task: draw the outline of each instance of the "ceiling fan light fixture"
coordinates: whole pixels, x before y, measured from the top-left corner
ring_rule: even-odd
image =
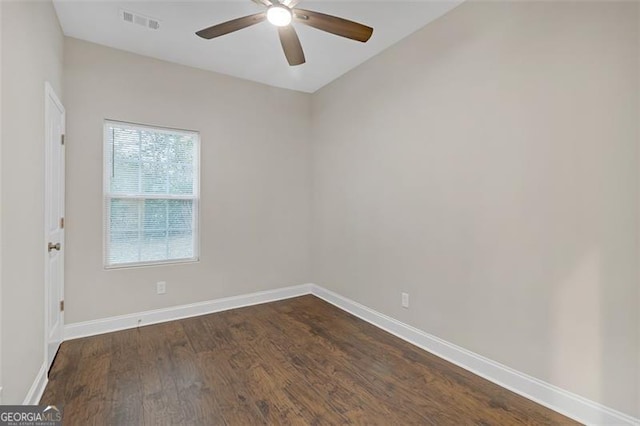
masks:
[[[292,19],[292,14],[289,8],[284,6],[276,5],[270,7],[267,12],[267,20],[272,24],[276,26],[281,27],[286,26],[290,24]]]

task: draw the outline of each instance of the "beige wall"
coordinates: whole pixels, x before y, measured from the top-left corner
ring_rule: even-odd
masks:
[[[309,145],[308,140],[310,95],[275,88],[123,52],[67,37],[65,44],[65,104],[67,111],[66,281],[66,322],[71,323],[305,283],[309,281]],[[201,141],[200,263],[112,270],[103,270],[102,128],[104,118],[200,131]],[[155,282],[167,281],[167,295],[156,295]]]
[[[478,2],[463,5],[314,94],[312,105],[314,136],[312,280],[379,311],[501,363],[637,417],[639,356],[638,275],[638,119],[639,109],[638,3]],[[400,292],[410,293],[410,309],[400,308]]]
[[[0,404],[3,404],[3,391],[2,386],[3,382],[2,365],[2,350],[3,346],[2,335],[2,260],[2,209],[0,204]],[[3,2],[0,1],[0,201],[1,203],[2,185],[2,102],[2,26],[2,18]]]
[[[2,350],[3,346],[2,335],[2,260],[2,209],[0,204],[0,404],[3,404],[3,391],[2,386],[3,382],[2,365]],[[3,2],[0,1],[0,201],[1,203],[2,185],[2,102],[2,26],[2,18]]]
[[[2,162],[1,166],[2,246],[2,363],[1,367],[4,390],[3,403],[21,403],[44,361],[44,287],[43,283],[44,267],[44,82],[49,81],[58,94],[62,95],[63,36],[52,4],[48,1],[4,1],[2,7]]]

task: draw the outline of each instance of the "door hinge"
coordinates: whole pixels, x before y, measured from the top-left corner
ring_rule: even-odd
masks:
[[[65,223],[64,217],[61,217],[60,220],[60,228],[63,229],[64,229],[64,221]]]
[[[60,303],[60,311],[64,311],[64,300],[61,300]]]
[[[65,145],[65,135],[63,134],[61,134],[61,144],[64,145]]]

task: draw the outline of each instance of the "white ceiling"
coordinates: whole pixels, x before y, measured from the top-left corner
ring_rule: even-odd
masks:
[[[211,40],[200,39],[194,33],[203,28],[235,18],[259,12],[265,9],[249,0],[221,1],[183,1],[54,0],[54,4],[65,35],[172,62],[217,72],[274,86],[306,92],[313,92],[459,5],[463,0],[429,1],[302,1],[299,7],[342,17],[374,27],[373,37],[365,44],[340,37],[299,24],[295,26],[304,49],[307,63],[292,68],[286,62],[275,27],[266,22]],[[160,29],[155,31],[125,22],[119,16],[121,8],[160,20]]]

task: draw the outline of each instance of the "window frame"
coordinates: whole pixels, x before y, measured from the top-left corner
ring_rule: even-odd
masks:
[[[201,139],[198,131],[143,124],[110,119],[104,119],[103,124],[103,137],[102,141],[103,153],[102,163],[103,173],[103,216],[102,220],[103,230],[103,268],[107,270],[187,264],[200,262],[200,189],[201,185],[200,166],[201,159],[200,154]],[[114,125],[134,130],[146,129],[154,132],[194,136],[194,162],[193,166],[194,186],[193,195],[182,195],[156,194],[148,195],[120,193],[111,193],[110,189],[111,177],[109,167],[113,162],[112,153],[109,149],[108,136],[109,127]],[[192,223],[193,257],[189,258],[130,262],[125,263],[109,264],[108,259],[109,252],[110,226],[111,215],[110,211],[111,199],[118,199],[147,200],[193,200],[192,208],[193,214]]]

